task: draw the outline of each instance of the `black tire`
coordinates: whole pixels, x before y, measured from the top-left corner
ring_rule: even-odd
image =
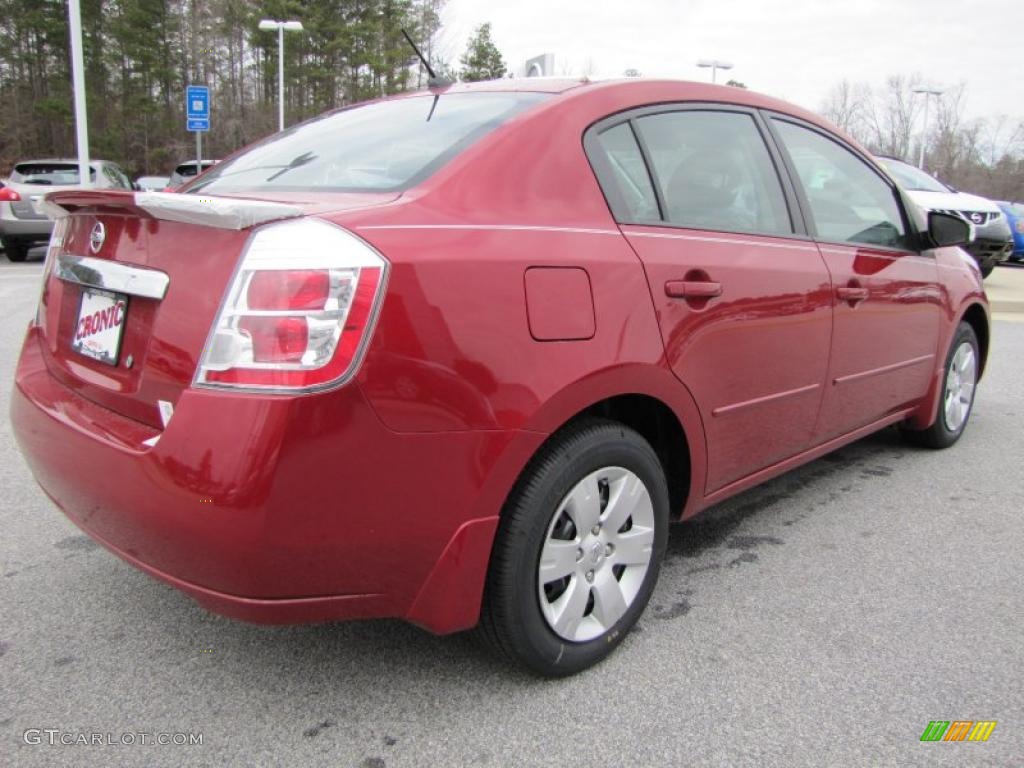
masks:
[[[967,425],[973,408],[974,396],[981,362],[977,337],[972,327],[967,322],[961,322],[954,335],[946,357],[941,391],[933,424],[925,430],[913,430],[905,426],[901,430],[903,434],[910,442],[926,447],[937,449],[946,448],[952,445],[959,439]],[[966,412],[961,423],[954,429],[948,425],[945,414],[945,407],[950,381],[950,367],[958,349],[965,343],[970,345],[974,355],[975,365],[975,386],[971,393]]]
[[[529,464],[506,503],[496,537],[486,582],[478,636],[498,655],[549,678],[573,674],[600,662],[617,647],[642,613],[655,586],[666,545],[669,509],[667,484],[661,464],[648,442],[637,432],[617,422],[601,419],[588,419],[568,427],[548,440]],[[542,550],[563,499],[589,474],[611,468],[623,468],[636,475],[647,489],[653,510],[653,539],[649,564],[634,598],[620,618],[601,634],[583,642],[567,640],[556,634],[542,612],[538,569]],[[602,496],[601,507],[604,516],[607,500]],[[587,607],[593,606],[593,592]],[[590,590],[580,581],[578,587]]]
[[[23,262],[27,259],[29,248],[29,244],[22,240],[4,237],[1,241],[8,259],[12,262]]]
[[[994,270],[996,264],[989,264],[986,266],[980,266],[979,268],[983,279],[988,277]]]

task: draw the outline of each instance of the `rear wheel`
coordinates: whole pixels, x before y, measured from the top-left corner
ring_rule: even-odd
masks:
[[[954,336],[947,356],[941,394],[938,402],[936,419],[928,429],[917,431],[904,428],[903,432],[912,442],[932,448],[945,448],[956,442],[965,429],[971,412],[980,366],[979,345],[973,328],[967,322],[961,322]]]
[[[25,241],[13,238],[4,237],[1,241],[8,259],[12,262],[23,262],[27,259],[29,248],[29,244]]]
[[[619,644],[644,610],[655,585],[666,543],[668,519],[668,490],[662,467],[651,446],[636,431],[615,422],[594,419],[582,422],[551,439],[529,466],[503,510],[486,585],[479,633],[486,644],[503,656],[545,676],[562,676],[578,672],[602,660]]]

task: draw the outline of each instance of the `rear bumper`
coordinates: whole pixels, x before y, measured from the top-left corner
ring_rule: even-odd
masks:
[[[7,237],[15,237],[35,241],[44,241],[49,239],[53,228],[53,222],[48,219],[19,219],[12,216],[9,212],[0,216],[0,235]]]
[[[333,392],[299,398],[271,397],[184,390],[163,433],[96,405],[57,381],[46,368],[35,328],[31,328],[19,361],[11,409],[16,438],[39,484],[68,517],[90,535],[136,567],[184,591],[211,610],[248,621],[283,623],[376,617],[403,617],[441,634],[475,625],[498,510],[521,466],[545,437],[538,433],[495,431],[401,434],[384,427],[354,384]],[[142,442],[159,434],[152,449]]]

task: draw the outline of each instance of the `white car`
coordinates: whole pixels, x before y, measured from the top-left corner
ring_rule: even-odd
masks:
[[[168,186],[169,180],[169,176],[141,176],[136,179],[135,184],[136,189],[140,191],[162,191]]]
[[[175,167],[171,175],[167,184],[166,191],[174,191],[181,186],[195,178],[199,173],[204,172],[211,167],[219,162],[219,159],[203,159],[198,166],[196,160],[186,161]]]
[[[77,159],[45,159],[18,162],[0,190],[0,241],[9,260],[13,262],[25,261],[32,246],[49,240],[53,225],[52,220],[36,210],[35,205],[45,193],[74,189],[80,186]],[[132,184],[121,168],[115,164],[105,160],[93,160],[89,162],[91,187],[99,189],[132,189]]]
[[[974,225],[975,239],[965,247],[977,261],[983,276],[988,276],[997,264],[1007,259],[1012,251],[1012,235],[1005,217],[995,202],[976,195],[954,190],[918,168],[905,162],[891,158],[877,157],[877,161],[900,186],[915,203],[927,211],[936,211],[960,216]]]

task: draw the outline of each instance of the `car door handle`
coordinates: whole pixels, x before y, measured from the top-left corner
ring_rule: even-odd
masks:
[[[869,295],[868,289],[860,286],[841,286],[836,289],[837,296],[842,300],[847,301],[852,303],[856,303],[867,299]]]
[[[721,296],[723,292],[721,283],[710,281],[696,281],[674,280],[665,282],[665,292],[667,296],[674,298],[713,298]]]

